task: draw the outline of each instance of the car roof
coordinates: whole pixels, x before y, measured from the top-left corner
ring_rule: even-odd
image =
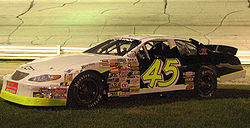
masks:
[[[113,39],[119,40],[120,39],[127,39],[138,40],[142,40],[146,39],[144,40],[159,39],[173,39],[184,40],[188,40],[188,39],[176,37],[173,37],[165,35],[160,35],[146,34],[135,34],[133,35],[126,35],[113,37]]]

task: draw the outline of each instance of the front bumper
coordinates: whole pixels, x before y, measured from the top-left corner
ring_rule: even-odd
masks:
[[[22,96],[15,94],[2,90],[1,89],[0,97],[4,99],[5,100],[15,103],[28,106],[65,106],[66,104],[66,99],[58,99],[46,98],[42,98],[32,97]]]
[[[66,106],[66,102],[67,96],[68,87],[54,84],[45,83],[41,84],[42,83],[36,83],[36,85],[29,83],[21,81],[15,81],[11,80],[10,76],[8,75],[3,78],[3,84],[0,96],[2,98],[5,100],[15,103],[28,106]]]

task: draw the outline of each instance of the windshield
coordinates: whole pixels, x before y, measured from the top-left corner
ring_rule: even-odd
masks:
[[[128,39],[130,40],[121,39],[123,40],[108,40],[92,48],[91,48],[84,52],[85,53],[91,53],[100,54],[117,55],[122,56],[129,52],[131,50],[135,47],[140,44],[140,41],[138,40],[134,40]]]

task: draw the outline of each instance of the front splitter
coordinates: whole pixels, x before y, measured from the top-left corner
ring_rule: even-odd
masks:
[[[5,100],[15,103],[22,105],[29,106],[66,106],[66,99],[60,99],[46,98],[30,97],[17,95],[3,90],[1,90],[0,97],[4,99]]]

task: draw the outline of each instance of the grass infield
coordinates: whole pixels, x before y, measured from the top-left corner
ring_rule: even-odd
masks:
[[[133,96],[126,98],[112,98],[107,103],[100,107],[91,109],[59,107],[31,107],[23,106],[8,102],[0,98],[0,128],[18,127],[20,128],[35,127],[51,127],[55,128],[68,127],[110,127],[132,127],[130,128],[139,127],[177,127],[210,127],[227,128],[232,127],[245,128],[250,126],[249,121],[250,110],[249,103],[250,91],[249,86],[244,85],[240,86],[234,85],[219,85],[218,89],[213,98],[203,99],[193,97],[187,92],[179,91],[181,92],[168,92],[161,96],[158,94]],[[0,82],[0,89],[2,85],[2,81]]]

